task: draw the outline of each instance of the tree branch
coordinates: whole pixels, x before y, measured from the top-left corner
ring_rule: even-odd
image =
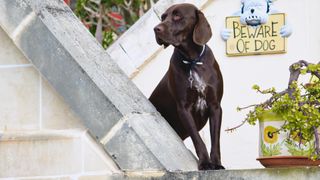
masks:
[[[273,95],[270,98],[264,102],[260,104],[255,104],[240,108],[239,106],[238,110],[248,109],[246,108],[248,108],[260,106],[265,109],[267,108],[271,108],[272,104],[278,99],[284,95],[288,93],[291,98],[294,98],[292,94],[295,90],[293,86],[292,88],[292,84],[297,81],[301,73],[301,69],[304,67],[307,67],[313,63],[308,63],[308,62],[304,60],[301,60],[296,63],[292,64],[289,69],[290,73],[289,79],[288,88],[281,92],[272,92],[272,91],[265,93],[262,91],[258,89],[258,92],[265,94],[269,93]],[[239,125],[233,128],[229,128],[225,131],[233,131],[238,128],[240,127],[248,121],[246,120],[245,120]],[[310,73],[316,76],[320,79],[320,72],[316,71],[316,72],[307,71],[307,73]],[[320,63],[320,62],[318,63],[319,65]],[[315,103],[320,103],[318,102],[317,102]],[[320,154],[320,149],[319,152]]]
[[[83,8],[93,16],[96,17],[100,16],[98,15],[100,14],[96,12],[92,9],[84,5]]]
[[[228,128],[224,131],[228,132],[232,132],[244,125],[247,121],[248,120],[244,120],[243,122],[242,120],[242,123],[232,128]]]
[[[319,135],[317,127],[313,127],[315,138],[315,151],[318,156],[320,154],[319,139]]]

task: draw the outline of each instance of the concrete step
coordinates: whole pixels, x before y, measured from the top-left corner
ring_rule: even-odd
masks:
[[[0,132],[0,157],[1,161],[0,166],[0,178],[39,177],[53,176],[55,177],[68,176],[76,174],[81,175],[91,174],[97,172],[106,176],[110,176],[121,172],[113,162],[110,156],[104,152],[103,147],[98,145],[94,139],[89,135],[87,131],[79,130],[68,130],[48,131],[45,130],[41,131],[20,131]]]

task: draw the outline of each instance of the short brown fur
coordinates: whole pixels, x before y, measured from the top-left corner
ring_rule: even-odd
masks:
[[[222,111],[220,104],[223,93],[223,81],[219,66],[210,48],[206,44],[212,36],[210,25],[201,11],[191,4],[177,4],[169,8],[162,16],[162,22],[154,28],[156,39],[158,44],[166,46],[173,45],[175,48],[170,61],[170,65],[168,70],[150,97],[150,100],[161,114],[169,123],[181,138],[183,140],[190,136],[195,147],[199,161],[198,166],[199,170],[218,169],[225,169],[221,164],[220,149],[220,134]],[[210,158],[205,145],[198,132],[207,122],[209,118],[210,126],[211,142],[212,146],[210,156]],[[198,74],[205,85],[205,88],[201,94],[190,82],[190,72]],[[200,61],[204,64],[191,66],[182,61],[187,59],[191,63],[192,59],[197,59],[205,44],[206,47]],[[206,108],[200,111],[194,107],[200,97],[206,100]]]

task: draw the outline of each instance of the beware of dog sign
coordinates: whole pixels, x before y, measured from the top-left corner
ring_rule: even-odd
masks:
[[[269,15],[269,19],[267,23],[259,26],[254,27],[240,24],[240,16],[234,16],[226,17],[226,28],[232,30],[232,34],[226,43],[226,54],[229,56],[241,56],[250,55],[271,54],[286,53],[286,38],[280,36],[280,31],[281,27],[285,24],[285,13],[279,13],[277,14],[273,14]]]

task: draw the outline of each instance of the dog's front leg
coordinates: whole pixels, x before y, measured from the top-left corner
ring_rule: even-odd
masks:
[[[220,145],[220,133],[221,125],[222,113],[222,109],[219,103],[212,103],[209,108],[210,108],[210,125],[211,145],[211,151],[210,156],[211,160],[214,165],[214,169],[224,169],[224,168],[221,164]]]
[[[213,165],[210,160],[205,144],[201,138],[199,133],[197,130],[196,125],[192,116],[190,112],[191,107],[187,107],[183,104],[178,104],[177,107],[179,118],[180,118],[182,122],[181,122],[184,127],[188,132],[191,138],[195,148],[198,158],[199,158],[198,167],[199,170],[205,170],[214,169]]]

